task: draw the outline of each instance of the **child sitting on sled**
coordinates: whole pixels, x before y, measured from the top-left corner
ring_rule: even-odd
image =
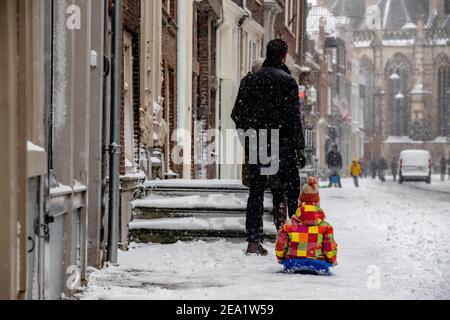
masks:
[[[279,263],[284,265],[285,271],[293,273],[298,273],[320,275],[330,275],[330,268],[337,265],[337,244],[334,239],[333,227],[329,223],[325,221],[325,215],[320,206],[320,199],[317,178],[310,177],[308,183],[304,187],[300,197],[299,206],[295,216],[282,227],[276,243],[276,255]]]

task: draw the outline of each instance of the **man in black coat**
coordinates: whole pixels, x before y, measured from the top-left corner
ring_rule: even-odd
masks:
[[[301,122],[299,92],[298,85],[285,64],[289,46],[283,40],[272,40],[267,47],[267,57],[260,71],[248,74],[242,81],[232,114],[232,118],[240,134],[241,141],[245,146],[245,155],[248,166],[250,192],[247,206],[246,223],[248,238],[248,254],[268,255],[267,251],[262,247],[263,235],[264,196],[268,175],[277,174],[281,182],[283,193],[287,199],[289,216],[294,215],[297,209],[300,190],[299,168],[305,167],[303,130]],[[262,149],[272,158],[271,165],[275,162],[279,170],[274,173],[268,173],[267,164],[262,161],[261,153]],[[256,136],[258,141],[257,146],[246,143],[244,133],[249,136]],[[272,140],[271,130],[277,130],[279,137],[277,141],[278,152],[273,153],[276,149]],[[261,142],[261,136],[266,136],[267,143]],[[252,131],[256,134],[247,134]]]

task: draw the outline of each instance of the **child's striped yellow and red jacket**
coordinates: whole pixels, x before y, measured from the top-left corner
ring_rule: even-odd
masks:
[[[302,203],[295,216],[283,226],[278,237],[276,245],[276,254],[279,261],[296,258],[306,258],[326,261],[337,266],[337,244],[335,241],[333,228],[329,223],[325,221],[325,215],[321,208],[316,204],[310,203]]]

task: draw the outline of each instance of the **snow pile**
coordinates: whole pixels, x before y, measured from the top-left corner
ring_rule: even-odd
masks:
[[[59,183],[57,187],[53,188],[50,189],[50,194],[53,196],[70,193],[74,191],[73,190],[70,186],[63,185]]]
[[[121,176],[122,179],[133,180],[145,180],[147,178],[146,174],[142,171],[138,171],[134,173],[131,173]]]
[[[386,39],[381,43],[386,47],[409,47],[414,45],[415,43],[415,39]]]
[[[353,44],[355,48],[367,48],[371,47],[372,43],[372,40],[366,40],[362,41],[354,41]]]
[[[41,152],[45,152],[45,150],[41,147],[36,145],[29,141],[27,141],[27,151]]]
[[[432,142],[434,143],[438,143],[445,144],[449,142],[450,140],[449,138],[441,136],[442,137],[438,137]]]
[[[414,142],[410,137],[406,136],[391,136],[386,140],[385,139],[384,143],[414,143]]]

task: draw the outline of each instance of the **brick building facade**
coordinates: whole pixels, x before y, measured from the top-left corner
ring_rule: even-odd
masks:
[[[254,20],[261,25],[264,25],[264,2],[266,1],[260,0],[249,0],[245,1],[245,4],[246,8],[244,8],[244,1],[242,0],[233,0],[237,5],[243,8],[248,10],[251,14],[252,19]]]
[[[425,149],[431,153],[434,163],[438,163],[441,157],[449,153],[450,121],[448,102],[450,67],[449,25],[450,13],[444,5],[444,1],[402,0],[391,2],[385,0],[378,3],[382,18],[379,24],[372,29],[366,27],[358,28],[353,32],[352,43],[352,54],[360,60],[367,60],[374,68],[375,97],[372,107],[374,116],[369,119],[366,144],[366,154],[369,159],[382,156],[388,159],[397,158],[404,149]],[[343,12],[342,14],[353,17],[356,15]],[[356,1],[347,1],[353,5]]]
[[[289,45],[289,49],[290,63],[302,64],[304,59],[304,55],[306,51],[306,39],[305,35],[306,29],[306,0],[286,0],[281,3],[283,6],[282,12],[277,15],[275,22],[275,38],[280,38],[286,41]]]

